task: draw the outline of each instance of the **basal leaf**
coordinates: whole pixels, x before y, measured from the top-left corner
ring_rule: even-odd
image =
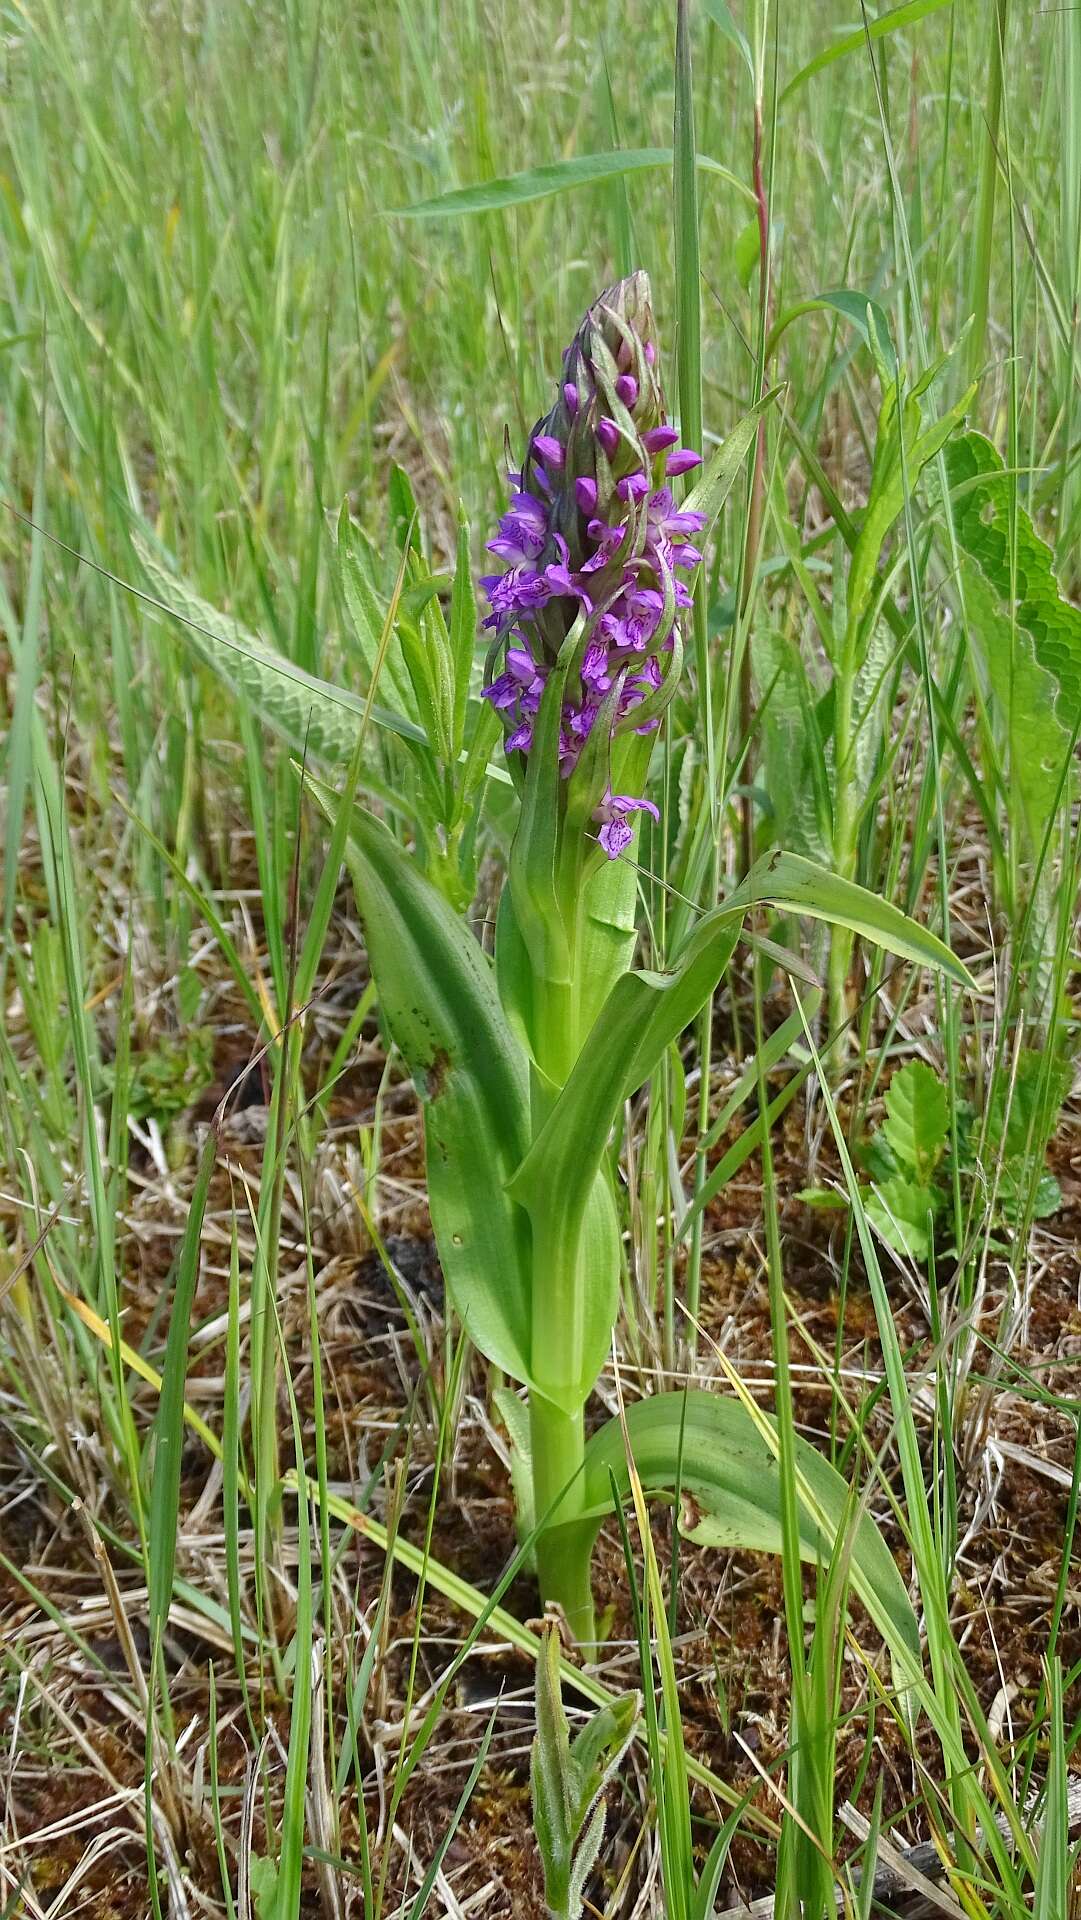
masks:
[[[780,1480],[776,1454],[746,1407],[734,1398],[694,1390],[656,1395],[632,1405],[626,1411],[627,1430],[638,1474],[647,1489],[670,1488],[676,1483],[700,1505],[701,1517],[689,1535],[700,1543],[774,1553],[781,1551]],[[919,1629],[905,1586],[885,1541],[868,1515],[858,1522],[852,1552],[852,1584],[893,1654],[910,1670],[919,1664]],[[828,1559],[845,1516],[850,1491],[838,1473],[807,1441],[796,1439],[796,1461],[800,1495],[800,1547],[808,1561]],[[584,1476],[586,1524],[594,1530],[612,1509],[612,1476],[621,1496],[630,1485],[621,1424],[611,1420],[587,1443]]]
[[[429,1203],[440,1259],[451,1296],[472,1340],[487,1357],[519,1381],[530,1381],[531,1323],[531,1248],[528,1218],[506,1193],[507,1182],[526,1150],[529,1134],[527,1066],[524,1051],[503,1017],[490,964],[466,926],[379,820],[357,807],[351,819],[348,855],[372,973],[385,1022],[407,1065],[423,1103]],[[309,777],[306,784],[330,819],[336,816],[337,796]]]

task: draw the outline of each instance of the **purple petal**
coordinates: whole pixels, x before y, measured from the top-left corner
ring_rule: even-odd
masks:
[[[642,437],[643,445],[648,453],[652,455],[678,445],[679,431],[671,425],[662,425],[647,430]]]
[[[583,476],[575,480],[575,491],[577,503],[582,513],[587,516],[594,514],[596,509],[598,494],[597,484],[594,479]]]
[[[579,404],[579,398],[577,386],[572,382],[568,381],[563,384],[563,394],[568,413],[573,418],[577,412]]]
[[[625,373],[618,376],[615,382],[615,391],[618,397],[629,410],[633,409],[637,402],[638,396],[638,382],[632,374]]]
[[[633,839],[633,830],[625,819],[617,817],[603,824],[597,838],[609,859],[614,860],[621,855]]]
[[[702,464],[702,456],[691,449],[683,448],[672,452],[669,456],[666,463],[666,473],[670,476],[677,476],[692,470]]]

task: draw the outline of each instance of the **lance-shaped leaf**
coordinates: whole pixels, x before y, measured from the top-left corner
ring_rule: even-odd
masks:
[[[298,751],[304,749],[322,762],[349,764],[367,706],[367,700],[308,673],[202,599],[187,583],[161,566],[147,547],[139,543],[137,549],[143,567],[159,598],[155,604],[182,624],[185,639],[195,652],[234,692],[240,690],[267,724]],[[425,735],[415,722],[374,703],[370,720],[414,745],[425,745]]]
[[[355,807],[347,852],[373,978],[386,1024],[409,1069],[424,1106],[429,1204],[442,1267],[451,1296],[471,1338],[485,1355],[520,1382],[530,1379],[531,1315],[531,1244],[528,1217],[509,1197],[506,1184],[529,1144],[528,1084],[525,1054],[502,1014],[490,963],[466,926],[379,820]],[[309,776],[306,783],[330,819],[336,815],[338,796]]]
[[[681,504],[683,509],[704,513],[706,517],[706,535],[717,518],[740,471],[756,435],[760,417],[782,390],[779,386],[770,390],[737,421],[723,442],[709,458],[700,473],[695,484]]]
[[[825,920],[903,957],[939,970],[974,991],[972,977],[944,944],[888,902],[801,857],[775,852],[766,855],[726,901],[701,919],[672,972],[631,971],[618,980],[591,1030],[567,1083],[511,1184],[510,1193],[540,1223],[552,1258],[567,1262],[575,1258],[587,1206],[619,1108],[654,1071],[664,1052],[694,1018],[716,986],[735,947],[746,914],[754,903]],[[605,1346],[594,1341],[583,1349],[580,1389],[584,1401],[604,1360]]]
[[[781,1552],[780,1477],[776,1452],[768,1437],[772,1422],[737,1399],[697,1390],[656,1395],[626,1408],[626,1427],[637,1472],[646,1490],[679,1487],[694,1498],[702,1513],[688,1536],[702,1544],[773,1553]],[[852,1585],[898,1664],[902,1680],[920,1670],[919,1626],[901,1575],[874,1520],[865,1512],[857,1520],[851,1545]],[[796,1438],[796,1466],[801,1556],[810,1562],[829,1558],[849,1516],[850,1490],[840,1474],[807,1441]],[[613,1508],[612,1480],[621,1498],[630,1486],[624,1436],[619,1422],[610,1420],[587,1443],[584,1472],[585,1516],[570,1523],[595,1532]]]

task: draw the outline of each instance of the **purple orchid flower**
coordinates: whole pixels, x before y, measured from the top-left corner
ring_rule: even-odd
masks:
[[[609,789],[593,815],[593,819],[601,824],[597,840],[610,859],[617,859],[632,842],[634,830],[626,816],[638,812],[646,812],[659,821],[659,810],[652,802],[630,796],[613,795]]]
[[[555,404],[532,433],[520,473],[511,474],[512,497],[488,550],[505,562],[505,571],[482,578],[489,609],[484,621],[503,650],[501,665],[483,691],[504,720],[507,753],[532,751],[534,722],[547,678],[572,627],[585,625],[575,671],[566,685],[560,725],[559,768],[565,778],[572,774],[603,710],[614,730],[652,731],[659,723],[656,714],[634,729],[634,712],[662,683],[661,658],[673,645],[673,619],[692,603],[686,576],[702,559],[694,538],[704,529],[704,515],[677,505],[668,480],[692,470],[701,456],[680,446],[678,430],[666,421],[657,363],[648,281],[640,272],[600,295],[565,353]],[[609,791],[598,813],[604,850],[614,858],[630,837],[626,815],[652,806]]]

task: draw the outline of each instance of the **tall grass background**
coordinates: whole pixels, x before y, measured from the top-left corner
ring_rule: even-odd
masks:
[[[639,264],[651,273],[673,408],[707,447],[772,383],[786,390],[717,538],[692,617],[688,694],[659,758],[680,843],[650,842],[643,893],[649,949],[660,961],[769,828],[770,690],[778,655],[833,630],[870,481],[883,380],[867,347],[867,301],[884,315],[909,380],[947,354],[932,400],[940,416],[976,381],[968,416],[996,442],[1010,476],[1010,514],[1032,513],[1070,595],[1081,577],[1081,13],[991,0],[911,1],[883,17],[842,6],[603,4],[406,0],[382,8],[39,0],[0,7],[0,617],[3,633],[2,1395],[10,1485],[95,1583],[120,1648],[115,1672],[43,1575],[3,1553],[12,1596],[51,1631],[56,1674],[14,1633],[6,1650],[11,1765],[32,1731],[46,1754],[87,1744],[64,1662],[108,1688],[145,1746],[145,1783],[117,1780],[95,1747],[101,1795],[117,1794],[114,1845],[160,1911],[192,1912],[190,1849],[211,1835],[225,1913],[458,1911],[444,1856],[488,1756],[490,1700],[457,1772],[442,1845],[418,1856],[399,1818],[469,1651],[422,1645],[425,1593],[441,1594],[472,1630],[536,1653],[534,1630],[487,1600],[431,1549],[465,1406],[488,1403],[460,1335],[420,1307],[382,1233],[402,1194],[383,1136],[390,1077],[355,1125],[332,1105],[338,1079],[377,1035],[334,846],[301,804],[288,750],[211,674],[147,584],[147,549],[197,597],[304,669],[363,694],[370,681],[330,560],[341,502],[369,539],[385,607],[399,591],[406,474],[432,567],[452,569],[464,509],[477,568],[513,450],[545,407],[562,344],[600,285]],[[979,669],[942,462],[910,487],[889,563],[889,710],[852,861],[868,886],[965,939],[986,991],[980,1005],[856,1006],[838,1077],[819,1018],[788,1032],[852,1203],[837,1282],[843,1298],[857,1256],[878,1308],[884,1380],[857,1394],[834,1353],[819,1354],[832,1446],[862,1500],[894,1513],[921,1597],[929,1659],[915,1698],[871,1670],[864,1699],[871,1781],[875,1713],[898,1721],[912,1756],[911,1804],[957,1868],[951,1912],[1066,1915],[1077,1674],[1059,1660],[1077,1505],[1076,1453],[1036,1698],[1016,1739],[992,1724],[964,1665],[958,1571],[989,1408],[1003,1381],[1075,1435],[1076,1400],[1013,1366],[1043,1254],[1031,1238],[1044,1141],[995,1287],[992,1211],[953,1185],[955,1277],[943,1292],[921,1275],[934,1338],[912,1375],[846,1147],[894,1060],[917,1046],[947,1085],[951,1117],[1012,1087],[1025,1048],[1072,1057],[1076,870],[1069,776],[1035,850],[1021,816],[1013,734]],[[727,1370],[697,1326],[717,1122],[716,1026],[707,1019],[628,1129],[624,1359],[650,1377]],[[790,1754],[750,1825],[775,1837],[778,1912],[870,1911],[871,1874],[837,1866],[834,1747],[848,1614],[843,1554],[805,1596],[789,1540],[781,1602],[791,1670]],[[726,1780],[682,1751],[662,1573],[647,1547],[636,1611],[652,1766],[625,1773],[646,1824],[599,1911],[696,1912],[687,1771],[722,1819]],[[346,1495],[327,1462],[336,1383],[322,1362],[323,1257],[338,1233],[385,1263],[421,1381],[397,1430],[352,1436],[357,1472]],[[256,1155],[222,1154],[219,1131],[182,1123],[227,1032],[270,1097]],[[795,1430],[782,1233],[767,1131],[757,1130],[782,1465]],[[743,1102],[767,1107],[769,951],[734,1005]],[[402,1698],[384,1698],[394,1554],[418,1586]],[[0,1856],[3,1892],[60,1918],[80,1881],[48,1906],[16,1823]],[[392,798],[401,763],[373,723],[349,779]],[[178,1629],[214,1648],[212,1690],[191,1709]],[[380,1723],[380,1802],[360,1794],[372,1716]],[[628,1661],[575,1684],[596,1706],[627,1681]],[[248,1758],[225,1782],[216,1763],[223,1715]],[[357,1582],[357,1533],[377,1546],[386,1575]],[[206,1496],[189,1508],[190,1444],[202,1446]],[[217,1308],[192,1318],[200,1272],[215,1276]],[[693,1155],[672,1211],[684,1119]],[[891,1410],[884,1446],[868,1424],[880,1398]]]

